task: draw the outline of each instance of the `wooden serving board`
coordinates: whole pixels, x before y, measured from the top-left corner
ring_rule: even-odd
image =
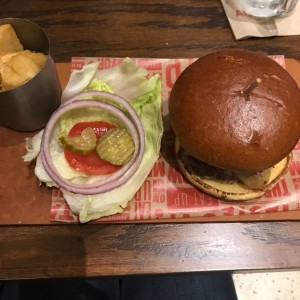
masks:
[[[17,132],[1,127],[0,128],[0,221],[0,225],[13,224],[13,225],[32,224],[51,224],[49,217],[51,204],[51,189],[39,186],[39,183],[33,172],[33,166],[24,163],[21,156],[25,154],[24,142],[26,137],[34,135],[36,133]],[[138,223],[153,222],[233,222],[283,220],[300,220],[300,210],[294,211],[246,215],[238,216],[233,216],[190,218],[151,220],[137,221]],[[70,73],[71,63],[57,63],[57,68],[62,87],[64,88],[68,81]],[[300,63],[293,59],[286,59],[286,68],[295,79],[300,88]]]

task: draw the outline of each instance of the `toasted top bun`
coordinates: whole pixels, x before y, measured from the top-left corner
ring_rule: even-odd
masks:
[[[263,54],[239,49],[232,49],[215,52],[199,59],[183,71],[174,85],[170,95],[169,104],[169,111],[171,124],[180,143],[192,156],[203,161],[208,164],[221,168],[239,172],[255,172],[269,168],[283,159],[290,153],[297,143],[300,137],[300,91],[296,83],[286,70],[277,63]],[[250,86],[256,87],[251,90]]]

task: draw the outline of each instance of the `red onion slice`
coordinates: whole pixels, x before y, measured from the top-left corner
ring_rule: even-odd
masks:
[[[94,92],[90,92],[82,93],[70,99],[55,112],[51,117],[44,131],[42,140],[41,151],[41,158],[45,169],[51,178],[61,187],[71,192],[88,195],[103,193],[118,187],[127,182],[137,170],[142,160],[145,147],[145,140],[143,126],[137,114],[130,104],[120,97],[114,94],[96,91]],[[86,107],[93,107],[102,109],[107,111],[121,120],[132,136],[136,147],[134,155],[128,163],[120,169],[111,175],[92,184],[75,184],[63,178],[54,166],[48,146],[50,142],[52,131],[55,124],[63,114],[71,110]],[[105,97],[120,104],[127,109],[127,112],[131,118],[130,120],[125,113],[113,105],[104,102],[92,100],[84,100],[76,101],[76,100],[92,96]]]

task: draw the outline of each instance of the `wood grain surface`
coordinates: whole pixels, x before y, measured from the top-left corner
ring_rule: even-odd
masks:
[[[219,270],[263,269],[278,268],[292,268],[299,267],[300,235],[300,222],[265,222],[259,223],[178,224],[161,224],[101,225],[37,226],[11,227],[1,228],[0,233],[1,256],[0,279],[6,278],[34,278],[115,275],[193,272]]]
[[[265,52],[269,54],[283,54],[287,57],[300,59],[300,41],[299,36],[260,38],[254,38],[241,41],[235,41],[231,29],[220,0],[175,0],[171,1],[153,0],[141,1],[135,0],[95,1],[73,1],[63,0],[59,1],[33,0],[22,1],[14,0],[1,0],[0,18],[11,17],[27,18],[36,22],[44,28],[50,39],[52,55],[57,62],[69,61],[71,56],[138,57],[198,57],[214,50],[226,47],[236,47]]]
[[[250,222],[155,224],[89,225],[0,226],[0,279],[65,277],[160,273],[201,272],[201,271],[222,270],[300,268],[300,221],[291,222]],[[153,57],[198,57],[217,49],[228,47],[236,47],[259,51],[269,54],[281,54],[300,60],[300,36],[273,37],[269,38],[253,38],[242,41],[235,41],[222,6],[219,0],[204,1],[194,0],[161,1],[157,0],[95,1],[0,0],[0,18],[13,17],[27,18],[38,23],[44,28],[50,39],[52,55],[56,62],[69,62],[72,56]]]

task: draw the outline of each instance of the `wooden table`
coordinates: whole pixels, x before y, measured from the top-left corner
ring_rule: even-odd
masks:
[[[300,220],[295,216],[294,221],[269,221],[271,220],[249,222],[226,220],[227,222],[146,224],[60,225],[0,226],[0,279],[89,276],[158,273],[172,273],[223,270],[300,268]],[[69,62],[72,56],[157,57],[198,57],[217,49],[228,47],[236,47],[262,51],[269,54],[281,54],[300,60],[300,36],[247,39],[243,41],[235,41],[220,1],[216,0],[206,1],[160,1],[156,0],[140,1],[54,1],[30,0],[26,1],[6,0],[1,3],[0,17],[25,17],[38,23],[46,30],[51,42],[51,52],[56,62]],[[3,199],[0,194],[0,204]]]

